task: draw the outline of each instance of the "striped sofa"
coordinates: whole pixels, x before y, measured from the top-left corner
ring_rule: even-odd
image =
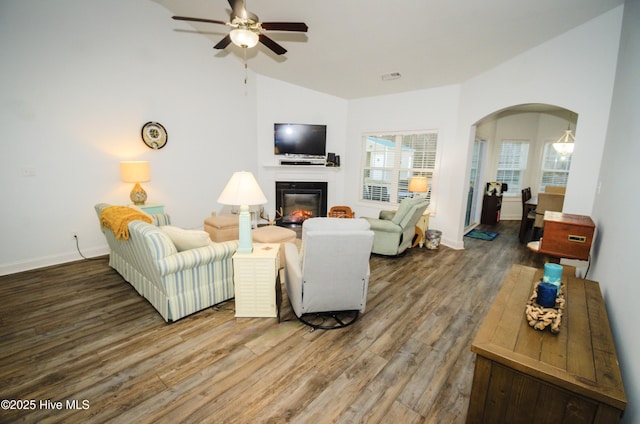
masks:
[[[101,226],[110,248],[109,265],[134,287],[139,294],[148,300],[167,322],[171,322],[234,297],[233,269],[232,256],[238,248],[238,240],[211,244],[207,246],[179,252],[171,240],[158,226],[170,224],[170,217],[166,214],[151,215],[153,224],[138,220],[132,221],[128,224],[129,232],[129,240],[117,240],[111,229]],[[99,218],[101,211],[109,204],[101,203],[94,206]]]

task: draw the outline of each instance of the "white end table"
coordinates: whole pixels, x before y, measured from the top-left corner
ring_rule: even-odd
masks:
[[[280,247],[279,243],[254,243],[252,253],[235,253],[233,257],[235,292],[235,301],[236,317],[279,317],[279,312],[281,300],[281,294],[280,283],[278,274],[280,261],[279,257]]]

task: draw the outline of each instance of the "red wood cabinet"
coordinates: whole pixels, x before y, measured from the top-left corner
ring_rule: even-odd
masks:
[[[562,258],[584,260],[588,260],[595,230],[595,224],[589,216],[569,214],[560,212],[556,212],[546,211],[544,215],[544,231],[542,239],[540,241],[540,253]]]

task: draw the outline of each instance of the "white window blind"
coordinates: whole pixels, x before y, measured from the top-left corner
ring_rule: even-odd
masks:
[[[420,132],[367,135],[363,135],[364,145],[364,152],[362,172],[361,199],[363,200],[396,204],[404,198],[413,194],[408,191],[409,179],[414,176],[427,176],[429,188],[432,189],[437,147],[437,131],[432,131]],[[426,196],[430,199],[431,190]]]
[[[557,186],[566,187],[571,164],[572,154],[560,155],[553,147],[553,143],[546,143],[543,152],[543,158],[541,168],[541,180],[539,190],[541,192],[546,190],[546,186]]]
[[[500,148],[497,169],[496,182],[508,183],[508,191],[503,195],[520,195],[528,158],[529,143],[525,141],[506,140],[500,144]]]

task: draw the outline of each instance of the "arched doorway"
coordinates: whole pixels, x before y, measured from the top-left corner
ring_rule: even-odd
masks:
[[[570,170],[571,154],[559,154],[552,146],[569,129],[575,134],[578,115],[573,111],[554,105],[534,103],[511,106],[494,112],[477,121],[471,129],[475,132],[473,155],[470,166],[470,177],[465,222],[465,234],[480,223],[482,203],[486,183],[495,181],[508,183],[508,189],[503,195],[500,219],[511,220],[520,220],[522,211],[521,189],[529,186],[534,194],[544,190],[547,185],[566,186]]]

